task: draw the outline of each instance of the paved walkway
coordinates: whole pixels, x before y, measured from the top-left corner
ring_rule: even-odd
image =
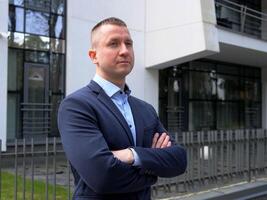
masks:
[[[267,178],[263,178],[256,181],[253,181],[249,183],[248,182],[244,182],[219,188],[217,188],[201,192],[181,196],[166,198],[160,199],[163,200],[253,200],[262,200],[267,199]]]

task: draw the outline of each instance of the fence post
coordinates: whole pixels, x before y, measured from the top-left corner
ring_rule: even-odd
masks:
[[[44,199],[48,200],[48,176],[49,175],[48,172],[49,174],[48,165],[49,159],[48,161],[49,155],[49,146],[48,142],[49,144],[48,137],[46,137],[46,183],[45,192],[45,196],[46,198]]]
[[[32,172],[31,179],[31,200],[34,200],[34,140],[35,139],[31,138],[31,174]]]
[[[248,182],[251,182],[251,132],[252,131],[248,130]]]
[[[17,167],[18,163],[18,154],[17,156],[18,152],[18,141],[19,140],[15,139],[15,174],[14,185],[15,183],[14,190],[14,200],[17,200],[17,183],[18,169],[18,165]]]
[[[53,172],[54,177],[54,181],[53,185],[54,183],[53,192],[53,199],[56,200],[56,137],[54,137],[53,144],[53,162],[54,174]]]
[[[26,162],[25,164],[26,160],[26,141],[24,137],[23,142],[23,200],[25,200],[26,183]]]

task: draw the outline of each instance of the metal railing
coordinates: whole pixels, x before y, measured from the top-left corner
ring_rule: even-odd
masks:
[[[238,4],[228,0],[215,0],[215,2],[217,22],[218,25],[224,27],[231,29],[235,31],[247,34],[263,40],[267,40],[267,13],[260,12],[256,10],[250,8],[244,5]]]
[[[21,199],[25,200],[42,199],[71,199],[71,195],[73,187],[73,179],[70,168],[69,163],[66,159],[61,143],[60,138],[46,138],[41,145],[39,137],[37,140],[26,138],[28,139],[16,139],[13,144],[12,144],[7,147],[8,151],[0,153],[0,199]],[[62,194],[57,194],[57,188],[63,189],[64,197],[62,197]],[[42,194],[36,192],[36,187],[42,187]],[[6,179],[5,175],[12,179],[12,181]],[[14,193],[11,195],[6,193]]]
[[[237,130],[215,131],[188,132],[178,133],[175,134],[177,142],[185,146],[187,151],[188,165],[186,173],[178,177],[167,179],[161,178],[153,188],[153,192],[156,197],[161,197],[175,193],[190,193],[209,188],[220,187],[227,185],[245,181],[249,182],[253,179],[257,179],[261,177],[266,177],[267,163],[267,130],[258,129],[256,130]]]
[[[29,137],[29,138],[38,135],[48,135],[51,131],[51,120],[52,104],[46,103],[21,103],[21,108],[23,119],[22,123],[22,127],[23,135]]]
[[[172,178],[160,178],[158,182],[152,187],[152,195],[154,199],[180,194],[197,192],[209,188],[220,187],[231,184],[241,182],[255,180],[262,177],[266,177],[267,163],[267,130],[258,129],[256,130],[236,130],[214,131],[190,132],[174,133],[175,140],[186,148],[188,160],[188,166],[185,174]],[[42,199],[71,199],[71,195],[73,188],[73,179],[69,164],[66,159],[59,138],[47,138],[42,146],[39,140],[36,144],[33,139],[15,140],[13,145],[8,147],[8,152],[0,152],[0,198],[4,199],[6,187],[10,187],[9,193],[13,193],[12,199],[36,199],[35,181],[43,182],[45,189],[43,190]],[[6,186],[4,177],[4,173],[9,173],[14,177],[12,186]],[[65,197],[58,197],[57,186],[62,186],[65,190]]]

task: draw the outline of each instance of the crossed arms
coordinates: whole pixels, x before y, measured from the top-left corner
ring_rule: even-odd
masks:
[[[132,162],[133,157],[129,149],[125,150],[112,152],[99,127],[99,121],[96,112],[93,108],[92,102],[83,100],[80,98],[66,98],[61,104],[58,115],[58,124],[64,149],[68,159],[86,185],[99,194],[116,193],[127,193],[142,190],[153,185],[156,181],[158,176],[169,177],[180,175],[185,171],[186,165],[186,154],[184,149],[178,145],[173,145],[170,141],[169,137],[165,133],[160,136],[157,134],[153,137],[152,148],[137,147],[133,147],[141,160],[142,166],[139,168],[126,164]],[[126,152],[126,159],[124,154]]]
[[[171,143],[170,138],[168,134],[164,132],[160,135],[159,133],[155,133],[155,134],[153,137],[151,148],[163,148],[170,147],[171,145]],[[134,156],[132,151],[128,148],[125,149],[113,151],[112,152],[115,157],[125,163],[129,164],[133,164],[134,162]]]

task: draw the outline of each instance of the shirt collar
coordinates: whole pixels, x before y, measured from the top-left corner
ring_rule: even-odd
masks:
[[[94,78],[92,79],[97,83],[98,83],[109,97],[111,97],[118,92],[121,91],[121,88],[120,88],[114,84],[98,75],[99,74],[95,74]],[[129,96],[131,92],[128,86],[126,84],[124,90],[124,91],[127,96]]]

